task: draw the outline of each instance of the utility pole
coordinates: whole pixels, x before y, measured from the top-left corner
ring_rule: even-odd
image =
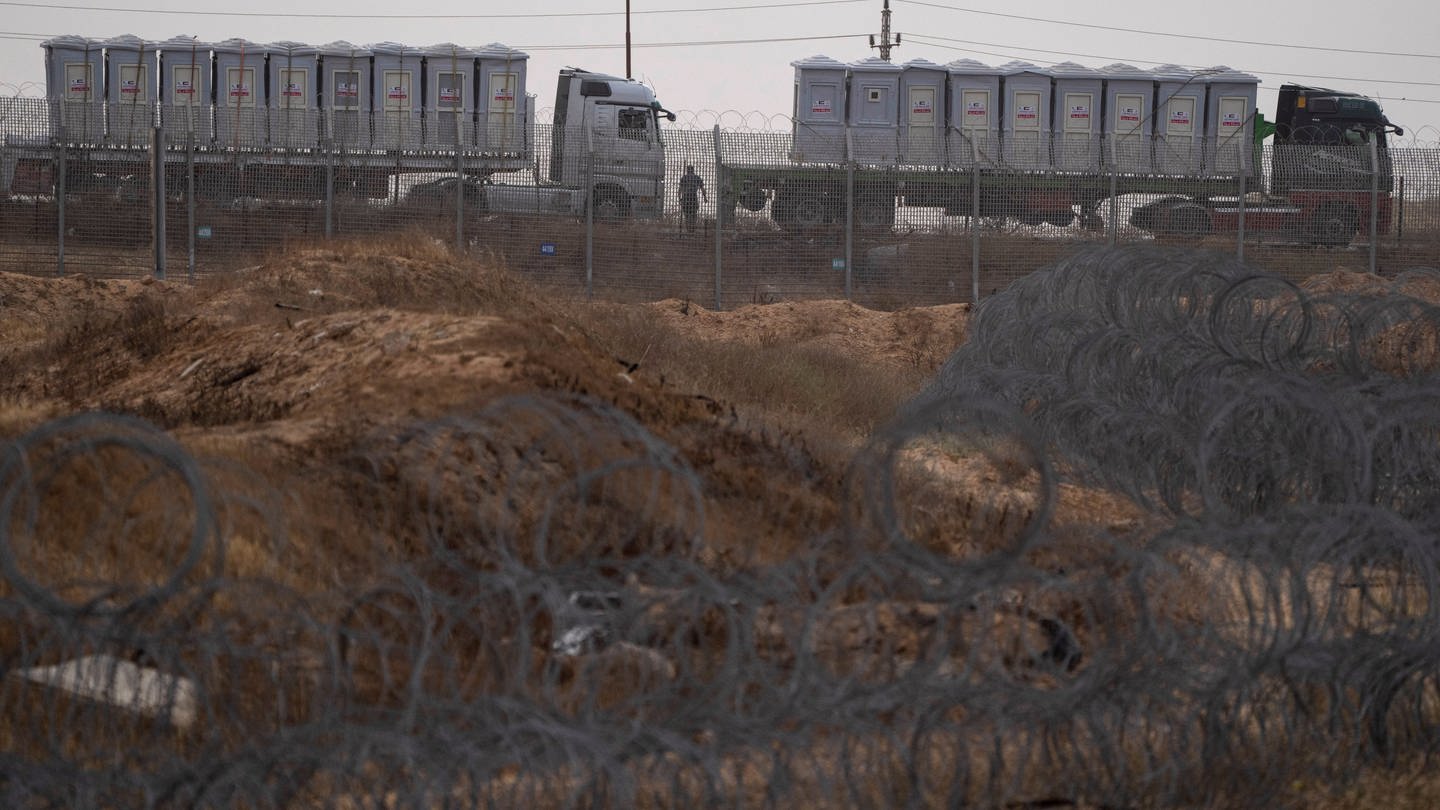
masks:
[[[625,40],[626,78],[629,79],[633,78],[632,73],[631,48],[630,0],[626,0],[625,11]]]
[[[901,44],[901,35],[897,33],[891,42],[891,13],[889,0],[884,0],[881,16],[882,23],[880,36],[882,40],[877,44],[874,34],[869,36],[870,47],[879,49],[881,59],[890,62],[890,52],[892,48],[898,48]]]

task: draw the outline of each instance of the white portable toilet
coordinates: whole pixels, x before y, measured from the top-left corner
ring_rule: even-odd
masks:
[[[76,143],[99,143],[104,138],[102,105],[103,51],[99,40],[73,35],[67,35],[46,40],[40,44],[46,53],[46,93],[52,107],[50,136],[58,141]]]
[[[1104,161],[1124,173],[1145,173],[1151,171],[1151,139],[1154,128],[1154,114],[1155,78],[1153,74],[1125,63],[1115,63],[1100,69],[1105,78]]]
[[[408,150],[419,149],[422,144],[422,127],[421,108],[418,97],[423,66],[421,50],[389,41],[368,46],[373,54],[373,75],[380,98],[376,101],[372,142],[377,148]]]
[[[263,97],[266,62],[266,47],[241,38],[233,38],[214,44],[216,93],[215,112],[216,145],[223,148],[260,148],[266,144],[266,105]]]
[[[211,118],[212,93],[211,44],[191,37],[178,36],[157,44],[159,59],[159,78],[160,118],[167,142],[182,146],[192,135],[196,146],[207,144],[213,137]]]
[[[427,146],[446,148],[472,145],[474,141],[473,127],[476,62],[477,52],[451,43],[441,43],[425,49],[425,96],[424,100],[425,142]]]
[[[1223,66],[1218,66],[1209,70],[1204,78],[1206,89],[1206,107],[1204,135],[1206,146],[1206,164],[1211,174],[1238,174],[1243,166],[1247,174],[1254,174],[1253,158],[1245,152],[1253,141],[1254,114],[1257,104],[1259,77]]]
[[[267,75],[269,119],[269,142],[271,146],[292,149],[315,149],[319,144],[319,116],[317,102],[317,87],[318,49],[306,44],[288,41],[267,44]]]
[[[891,164],[897,162],[899,150],[899,91],[902,68],[877,56],[851,62],[847,120],[850,130],[852,159],[858,162],[874,164]]]
[[[1151,70],[1156,80],[1156,111],[1154,169],[1160,173],[1189,175],[1200,173],[1202,151],[1201,147],[1204,87],[1196,72],[1174,65],[1162,65]]]
[[[1103,75],[1100,71],[1071,62],[1063,62],[1051,66],[1047,71],[1052,75],[1055,106],[1053,129],[1053,160],[1055,168],[1066,171],[1092,172],[1098,170],[1100,163],[1101,106],[1103,99]]]
[[[1000,78],[997,69],[972,59],[961,59],[950,62],[946,67],[949,78],[948,156],[950,164],[970,166],[977,156],[983,165],[991,165],[999,159],[999,126]]]
[[[1025,169],[1048,169],[1050,165],[1050,150],[1052,79],[1047,71],[1030,63],[1016,60],[997,68],[1002,78],[1003,98],[1003,114],[1001,132],[1003,160],[1011,167]]]
[[[476,50],[478,81],[477,117],[480,123],[476,131],[475,145],[485,153],[506,154],[522,153],[526,148],[528,112],[525,108],[526,100],[528,54],[495,41]]]
[[[846,141],[845,137],[847,74],[846,65],[821,54],[790,63],[795,69],[795,84],[793,130],[793,158],[798,161],[839,162],[846,158]]]
[[[937,165],[945,161],[946,68],[926,59],[915,59],[904,63],[901,75],[900,89],[901,109],[901,163],[920,165]]]
[[[371,142],[370,128],[372,89],[371,68],[372,54],[370,50],[345,41],[336,41],[318,47],[321,96],[321,107],[327,123],[326,136],[334,147],[354,149],[369,149]]]
[[[106,81],[107,135],[109,143],[122,146],[148,146],[155,121],[155,71],[157,44],[132,35],[122,35],[104,41],[106,56]]]

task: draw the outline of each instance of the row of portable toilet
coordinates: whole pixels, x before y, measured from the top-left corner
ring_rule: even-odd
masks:
[[[1259,78],[1223,66],[1196,72],[1170,64],[1146,71],[1121,63],[1094,70],[1068,61],[1046,68],[1018,61],[994,68],[966,58],[943,66],[919,58],[899,66],[874,57],[846,64],[821,55],[791,63],[795,68],[794,159],[829,162],[850,158],[864,163],[931,165],[1002,165],[1025,169],[1088,171],[1113,166],[1124,172],[1192,174],[1204,171],[1234,174],[1242,165],[1252,136]]]
[[[103,41],[67,35],[45,41],[47,96],[59,106],[52,134],[63,140],[128,145],[147,143],[157,107],[161,126],[172,143],[193,135],[200,142],[240,148],[314,148],[324,140],[350,148],[415,149],[461,145],[497,152],[519,151],[524,144],[527,54],[496,42],[474,50],[447,43],[421,49],[390,42],[359,47],[343,41],[317,46],[285,41],[261,45],[238,38],[210,44],[182,37],[155,43],[127,35]],[[321,110],[327,131],[320,132]]]

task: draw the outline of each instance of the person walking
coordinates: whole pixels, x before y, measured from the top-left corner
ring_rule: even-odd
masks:
[[[708,197],[703,180],[696,174],[694,165],[687,165],[685,171],[680,180],[678,189],[680,205],[683,217],[683,229],[687,234],[695,229],[698,215],[699,201],[701,197],[708,203]]]

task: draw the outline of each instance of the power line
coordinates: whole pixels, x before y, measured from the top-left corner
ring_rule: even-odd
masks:
[[[481,19],[531,19],[624,16],[626,11],[553,12],[481,14],[393,14],[221,11],[119,7],[22,2],[15,0],[0,0],[0,6],[55,10],[197,16],[333,19],[386,19],[409,20],[438,19],[470,20]],[[706,7],[689,9],[653,9],[632,11],[633,15],[652,15],[754,10],[862,3],[868,0],[794,0],[790,2]]]
[[[1411,53],[1353,49],[1256,41],[1157,31],[1052,19],[989,11],[918,0],[896,0],[918,6],[952,11],[1026,21],[1091,29],[1234,44],[1255,45],[1271,48],[1285,48],[1340,53],[1435,59],[1440,59],[1440,54]]]
[[[928,40],[943,40],[974,44],[997,48],[1016,48],[1020,50],[1106,60],[1114,57],[1006,45],[911,34],[912,40],[935,47],[964,52],[981,54],[1003,58],[1018,58],[1014,55],[959,47]],[[1368,78],[1325,76],[1288,71],[1268,70],[1252,70],[1256,72],[1274,76],[1282,75],[1321,80],[1431,87],[1440,87],[1440,82],[1429,82]],[[1165,64],[1151,60],[1134,59],[1130,61],[1148,64]]]
[[[633,48],[661,48],[734,45],[768,43],[865,38],[867,34],[847,34],[845,35],[825,35],[794,37],[777,37],[745,39],[661,42],[657,43],[634,43]],[[526,51],[615,49],[625,47],[624,43],[594,43],[590,44],[544,45],[516,45],[518,49]]]

